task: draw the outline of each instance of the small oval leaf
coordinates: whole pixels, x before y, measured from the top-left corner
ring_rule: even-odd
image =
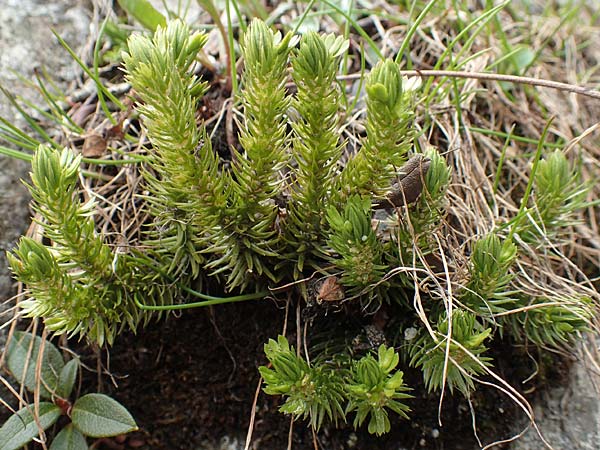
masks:
[[[87,394],[78,399],[73,406],[71,417],[74,425],[85,435],[96,438],[113,436],[137,430],[137,424],[126,408],[112,398],[102,394]]]
[[[0,429],[0,450],[17,450],[39,435],[39,429],[33,415],[35,404],[31,404],[18,411],[9,418]],[[41,402],[39,405],[39,424],[44,430],[50,427],[61,416],[61,411],[59,407],[49,402]]]
[[[72,392],[76,379],[79,366],[79,360],[75,358],[66,363],[61,371],[59,376],[57,389],[57,393],[61,398],[68,399]]]
[[[30,333],[16,331],[8,346],[7,355],[7,366],[12,375],[30,391],[33,392],[37,385],[36,372],[35,368],[40,347],[43,342],[43,355],[41,371],[40,390],[40,396],[49,400],[52,396],[51,391],[56,390],[59,375],[64,367],[64,362],[61,353],[53,344],[48,341],[44,341],[38,336],[34,336]],[[33,339],[33,345],[30,353],[30,348]],[[24,370],[27,365],[26,372]]]
[[[59,433],[53,440],[49,450],[88,450],[88,446],[85,438],[82,433],[73,426],[73,424],[69,424],[59,432]]]

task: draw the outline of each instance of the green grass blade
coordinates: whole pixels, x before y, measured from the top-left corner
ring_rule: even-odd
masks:
[[[24,161],[31,162],[32,158],[32,155],[28,153],[18,150],[3,146],[0,146],[0,154],[3,155],[7,156],[11,158],[18,159]]]
[[[506,6],[511,2],[508,0],[491,9],[466,26],[448,45],[447,47],[439,58],[433,70],[439,70],[446,61],[457,43],[459,43],[464,36],[469,36],[465,44],[456,57],[458,60],[462,54],[469,49],[472,43],[485,24]],[[434,79],[429,78],[423,90],[424,96],[428,98]],[[455,68],[454,64],[446,69],[450,70],[456,69]],[[475,27],[478,27],[475,32],[471,34],[471,30]],[[442,85],[441,79],[439,85]]]
[[[118,0],[119,5],[129,14],[147,29],[154,32],[158,26],[166,26],[166,20],[164,16],[154,8],[150,2],[146,0]]]
[[[13,95],[0,84],[0,90],[7,98],[12,105],[19,113],[33,130],[38,133],[43,137],[45,141],[54,147],[58,149],[58,145],[46,132],[37,122],[37,121],[26,112],[22,106],[18,103]]]
[[[59,106],[49,91],[39,75],[36,74],[35,77],[39,88],[51,112],[51,116],[56,123],[66,127],[71,131],[78,134],[83,134],[84,130],[74,122],[70,116],[65,112],[63,108]]]
[[[498,163],[498,167],[497,168],[493,185],[493,192],[496,196],[500,180],[500,177],[509,143],[512,139],[512,133],[515,127],[515,124],[513,124],[505,140]]]
[[[544,143],[550,127],[553,121],[554,117],[551,117],[547,122],[539,141],[535,156],[534,157],[531,173],[530,172],[528,183],[520,204],[519,211],[516,216],[512,221],[512,225],[507,239],[511,240],[515,232],[516,232],[526,213],[527,204],[532,191],[536,173],[541,159]]]
[[[469,131],[486,135],[494,136],[505,139],[510,136],[510,139],[516,142],[535,145],[539,145],[539,140],[522,136],[507,133],[500,131],[492,130],[476,127],[468,127]],[[549,148],[556,148],[560,149],[564,148],[564,143],[560,142],[555,143],[549,142],[544,143],[545,146]]]
[[[12,143],[22,148],[34,151],[41,142],[32,137],[20,129],[4,118],[0,117],[0,138]]]
[[[76,62],[80,66],[87,76],[93,80],[96,85],[98,91],[102,91],[102,93],[116,105],[116,107],[122,111],[125,111],[126,109],[125,105],[118,99],[102,84],[100,80],[96,75],[77,55],[55,30],[51,30],[56,38],[57,38],[59,42],[67,51]]]
[[[99,71],[99,62],[100,58],[99,55],[101,39],[104,33],[104,31],[109,19],[110,18],[106,17],[103,22],[99,30],[97,39],[94,46],[93,61],[93,67],[95,76],[94,80],[100,80]],[[97,89],[98,100],[105,115],[110,121],[113,125],[117,125],[117,121],[113,116],[110,111],[106,102],[104,94],[102,89]]]
[[[401,58],[402,58],[408,47],[412,38],[417,31],[420,25],[425,18],[429,12],[437,2],[437,0],[430,0],[430,1],[421,12],[409,29],[395,58],[395,62],[399,63]],[[411,63],[410,58],[407,58],[409,68],[413,66]]]

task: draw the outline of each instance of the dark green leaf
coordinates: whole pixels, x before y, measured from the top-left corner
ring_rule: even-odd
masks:
[[[137,424],[126,408],[112,398],[102,394],[87,394],[77,400],[73,406],[71,417],[74,425],[84,434],[91,437],[108,437],[126,433],[137,429]]]
[[[28,389],[32,392],[35,390],[37,383],[35,368],[42,339],[29,333],[21,332],[15,332],[13,339],[9,343],[7,354],[7,366],[12,375]],[[41,371],[40,392],[40,396],[48,399],[52,397],[52,392],[56,390],[58,382],[58,378],[64,366],[64,362],[62,356],[56,347],[47,340],[43,346],[43,355]],[[23,371],[27,365],[27,371]]]
[[[57,394],[61,397],[67,399],[71,395],[76,379],[79,366],[79,360],[76,358],[69,361],[63,368],[59,376],[57,391]]]
[[[0,450],[17,450],[39,435],[39,428],[32,413],[34,412],[34,403],[23,408],[9,418],[0,429]],[[61,411],[59,407],[49,402],[41,402],[39,405],[39,418],[38,416],[39,426],[44,430],[50,427],[61,416]]]
[[[82,433],[73,426],[73,424],[70,424],[63,428],[60,432],[53,440],[49,450],[88,450],[88,446],[85,438]]]

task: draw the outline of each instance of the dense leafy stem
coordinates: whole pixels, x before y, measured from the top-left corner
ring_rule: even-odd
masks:
[[[34,208],[39,214],[45,233],[55,244],[50,248],[29,238],[23,238],[9,260],[16,277],[26,283],[33,297],[22,302],[21,306],[29,317],[45,317],[49,329],[58,333],[79,334],[101,343],[111,343],[122,325],[128,323],[134,330],[143,314],[133,306],[128,290],[121,282],[120,276],[126,275],[117,256],[96,232],[93,217],[95,205],[92,199],[84,203],[77,196],[77,180],[81,157],[77,157],[69,150],[56,151],[41,145],[33,158],[30,190],[34,200]]]
[[[413,264],[420,265],[420,258],[415,256],[415,246],[423,255],[439,253],[439,247],[433,238],[434,232],[440,225],[445,213],[446,201],[446,193],[450,179],[451,173],[449,166],[436,149],[430,148],[423,154],[428,161],[428,168],[425,174],[420,174],[423,186],[422,194],[417,200],[415,207],[408,209],[406,218],[394,214],[388,221],[398,225],[397,232],[392,234],[392,239],[388,247],[390,253],[403,265]]]
[[[517,247],[509,239],[502,242],[496,234],[490,234],[476,241],[471,256],[470,281],[467,286],[462,300],[467,307],[484,316],[489,316],[493,314],[503,312],[515,305],[514,293],[509,290],[509,284],[513,277],[509,270],[517,255]]]
[[[356,295],[363,290],[374,287],[381,279],[387,266],[382,263],[382,257],[383,247],[371,225],[371,199],[355,196],[349,198],[341,214],[335,207],[330,207],[327,212],[327,218],[330,229],[329,245],[339,256],[332,260],[342,271],[341,283],[351,287],[350,292]]]
[[[264,391],[269,394],[285,395],[286,400],[280,410],[295,417],[308,417],[312,426],[319,429],[325,415],[336,424],[339,419],[346,420],[346,416],[352,412],[356,412],[354,426],[358,427],[370,416],[368,428],[370,433],[380,435],[389,431],[390,427],[387,409],[393,411],[406,419],[409,408],[401,401],[411,396],[405,393],[407,389],[403,382],[403,372],[394,370],[399,362],[399,356],[394,350],[383,345],[379,346],[377,359],[369,354],[355,361],[349,358],[338,358],[335,363],[331,361],[324,361],[311,365],[297,355],[284,336],[279,336],[277,341],[271,339],[265,346],[265,353],[273,368],[262,366],[259,370],[265,382]],[[346,408],[341,406],[346,402]]]
[[[335,201],[343,202],[353,194],[382,196],[389,188],[394,174],[405,162],[413,138],[412,119],[414,114],[411,108],[412,91],[403,89],[403,82],[398,65],[391,60],[385,60],[378,63],[372,70],[366,82],[367,100],[366,137],[360,150],[347,164],[342,171],[336,191]]]
[[[245,286],[249,283],[248,275],[255,272],[259,275],[265,274],[272,280],[278,279],[267,262],[278,258],[281,245],[275,225],[279,208],[273,199],[283,191],[284,184],[281,173],[288,159],[286,152],[286,112],[290,101],[285,89],[286,70],[292,34],[282,37],[268,28],[262,21],[254,20],[240,44],[245,65],[241,98],[244,109],[244,120],[241,124],[240,141],[243,151],[233,153],[233,180],[230,203],[223,229],[229,235],[234,247],[225,251],[223,257],[207,266],[211,268],[230,271],[228,282],[230,287]]]
[[[589,299],[559,298],[534,298],[527,301],[522,298],[521,303],[526,308],[503,317],[503,321],[518,341],[529,342],[539,347],[562,348],[573,344],[577,333],[591,330],[590,323],[593,317],[593,312]]]
[[[263,367],[258,368],[266,384],[265,391],[268,394],[286,395],[287,399],[280,409],[284,413],[299,417],[310,418],[311,425],[316,428],[320,427],[325,416],[335,422],[344,417],[344,412],[342,405],[344,397],[341,373],[334,367],[326,364],[315,367],[311,367],[305,360],[297,355],[284,336],[279,336],[277,341],[271,339],[264,347],[265,353],[273,368]]]
[[[325,251],[321,238],[325,225],[324,212],[335,186],[333,182],[337,173],[337,164],[342,152],[338,131],[342,95],[335,81],[339,57],[347,48],[348,42],[332,35],[321,36],[313,32],[305,35],[302,39],[292,62],[292,75],[297,88],[297,93],[292,103],[299,116],[291,125],[294,131],[293,148],[294,160],[298,167],[291,167],[294,174],[291,189],[291,201],[289,207],[285,239],[292,249],[291,259],[297,259],[297,272],[302,272],[306,258],[310,258],[312,253],[322,258]]]
[[[445,385],[452,391],[456,388],[467,396],[474,388],[474,376],[485,372],[485,366],[490,365],[491,359],[483,354],[486,350],[484,342],[491,334],[491,328],[484,329],[473,314],[462,310],[453,311],[451,322],[452,327],[450,331],[450,321],[447,316],[442,316],[437,323],[433,337],[424,328],[410,349],[411,357],[410,365],[422,368],[425,385],[429,391],[441,389]]]
[[[182,22],[174,21],[166,28],[159,28],[152,38],[135,34],[128,41],[129,52],[123,55],[128,78],[141,101],[137,107],[143,115],[149,138],[153,147],[153,154],[150,160],[150,169],[143,172],[150,194],[147,198],[155,222],[149,232],[149,247],[156,249],[157,253],[172,258],[169,272],[185,272],[190,265],[194,275],[198,276],[203,259],[196,242],[196,229],[216,230],[206,239],[210,241],[217,240],[220,220],[227,203],[223,188],[224,181],[218,172],[218,158],[212,150],[209,139],[196,127],[195,116],[198,101],[207,89],[206,83],[200,81],[191,71],[198,50],[206,43],[206,35],[199,33],[190,34],[189,29]],[[206,238],[202,233],[200,241]]]
[[[525,227],[524,234],[527,239],[538,239],[542,236],[548,238],[552,238],[569,225],[573,224],[573,214],[585,206],[585,197],[591,186],[580,181],[579,171],[575,168],[570,167],[568,160],[564,153],[560,150],[556,150],[539,162],[539,166],[535,176],[535,209],[532,213],[529,224]]]
[[[408,420],[409,407],[401,401],[412,396],[404,392],[408,390],[403,381],[403,372],[398,370],[394,371],[399,361],[399,356],[393,349],[382,344],[378,349],[377,359],[369,354],[354,362],[351,371],[346,387],[346,394],[349,400],[347,412],[356,411],[354,423],[355,428],[360,427],[366,418],[370,417],[368,427],[369,433],[380,435],[389,432],[390,426],[388,415],[388,409]]]

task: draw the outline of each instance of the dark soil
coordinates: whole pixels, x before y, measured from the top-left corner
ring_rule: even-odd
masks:
[[[271,301],[257,301],[244,304],[227,305],[186,311],[179,317],[173,317],[151,324],[136,335],[121,335],[108,355],[104,351],[102,360],[117,386],[106,375],[102,378],[104,391],[125,405],[136,419],[141,431],[128,435],[127,440],[110,440],[98,444],[99,449],[163,449],[176,450],[209,449],[226,436],[235,437],[244,442],[252,412],[252,405],[259,379],[257,367],[266,363],[262,349],[264,342],[282,332],[284,312],[280,306]],[[407,401],[411,408],[410,422],[392,417],[392,432],[377,439],[362,430],[354,431],[350,425],[340,429],[324,427],[315,435],[319,449],[444,449],[469,450],[480,448],[473,431],[473,419],[468,402],[460,395],[445,395],[440,427],[437,416],[439,395],[413,390],[415,398]],[[478,435],[484,444],[510,437],[515,431],[515,422],[522,422],[523,415],[509,398],[493,388],[480,386],[472,399]],[[256,406],[255,424],[251,448],[266,450],[287,448],[290,419],[277,411],[282,399],[261,393]],[[521,381],[533,371],[531,359],[521,354],[510,345],[500,343],[490,350],[496,371],[514,386],[521,386]],[[293,429],[293,450],[314,449],[312,432],[305,422],[295,422]],[[403,364],[407,384],[415,386],[422,384],[419,373]],[[295,317],[288,325],[288,338],[294,343]],[[96,386],[96,374],[89,372],[84,386]],[[343,313],[328,315],[330,320],[343,319]],[[548,384],[548,378],[538,377],[535,382]],[[565,367],[560,367],[552,377],[565,372]],[[94,359],[90,357],[88,364],[95,365]]]

